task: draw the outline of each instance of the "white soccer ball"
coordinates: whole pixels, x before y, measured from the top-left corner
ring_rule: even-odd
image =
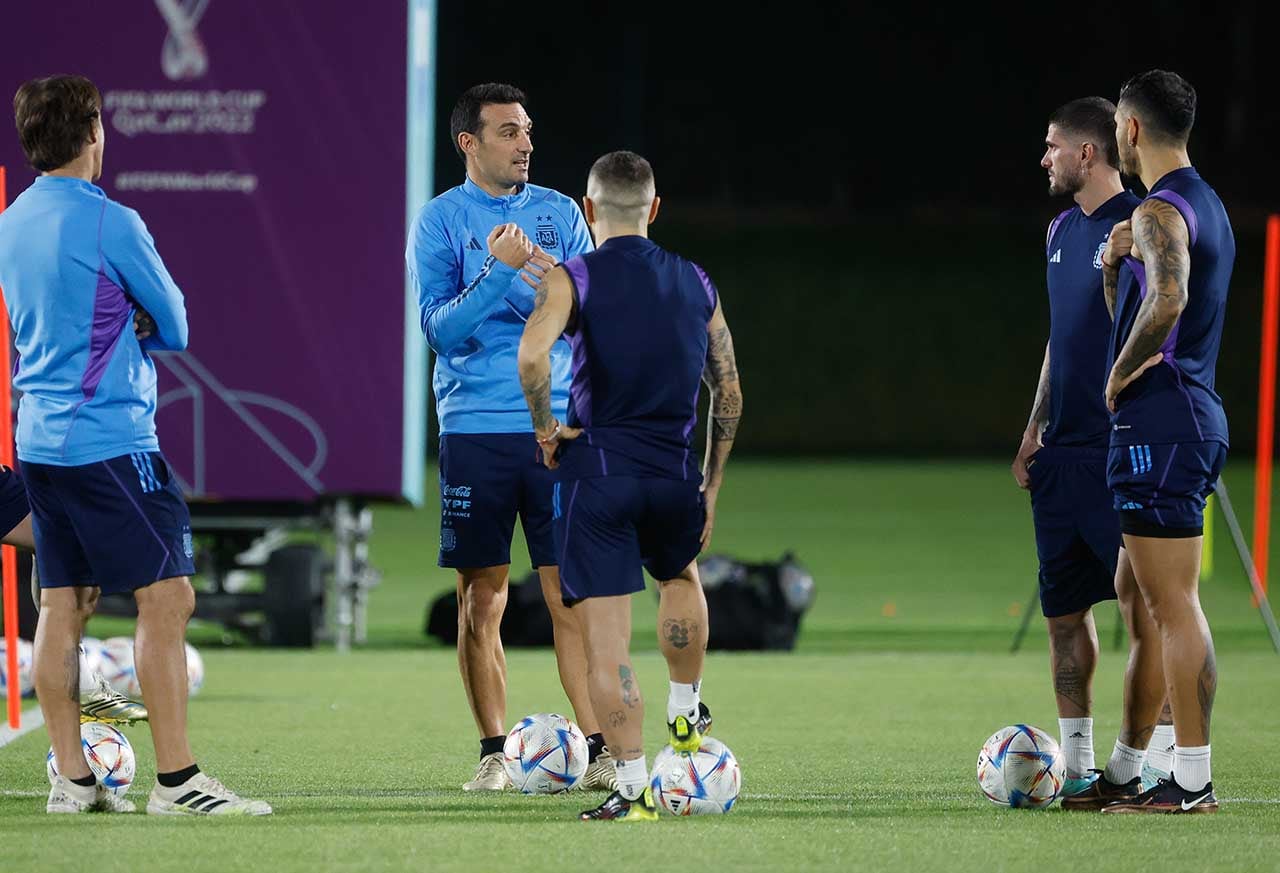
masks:
[[[129,637],[112,637],[104,640],[99,658],[100,672],[118,693],[135,700],[141,699],[141,690],[136,671],[134,657],[133,639]]]
[[[194,697],[200,690],[204,683],[205,670],[203,660],[197,649],[189,643],[185,643],[186,659],[189,697]]]
[[[21,697],[28,697],[34,694],[33,661],[33,643],[19,637],[16,642],[18,667],[17,673],[18,685]],[[8,682],[8,661],[6,641],[0,634],[0,699],[7,694]]]
[[[88,722],[80,725],[82,749],[91,771],[99,783],[118,796],[126,794],[135,777],[136,762],[134,752],[127,738],[116,727],[100,722]],[[48,778],[51,784],[58,774],[53,748],[47,752],[46,768]]]
[[[581,779],[587,768],[589,753],[585,737],[576,724],[562,715],[541,713],[528,716],[520,721],[509,733],[504,744],[504,767],[515,788],[526,794],[553,794],[573,788]]]
[[[90,673],[101,672],[104,647],[104,642],[99,638],[85,636],[80,643],[83,656],[81,663],[81,669],[86,670]]]
[[[741,786],[741,771],[735,756],[725,744],[707,735],[695,753],[677,752],[667,745],[655,759],[650,779],[655,802],[669,813],[679,816],[728,813],[737,801]]]
[[[1040,729],[1023,724],[1004,727],[991,736],[982,747],[977,762],[977,779],[982,792],[994,804],[1016,808],[1043,808],[1049,806],[1057,796],[1065,779],[1064,757],[1056,740]]]

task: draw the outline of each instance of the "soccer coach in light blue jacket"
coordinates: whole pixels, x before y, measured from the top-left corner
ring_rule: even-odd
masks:
[[[553,620],[560,677],[579,726],[587,736],[591,763],[583,786],[612,790],[613,770],[587,692],[585,653],[575,616],[562,604],[552,530],[553,473],[540,464],[537,441],[517,375],[517,348],[542,275],[555,264],[593,249],[589,230],[576,202],[556,191],[529,184],[532,127],[523,92],[507,84],[485,84],[468,89],[457,102],[451,117],[452,143],[466,166],[466,181],[427,202],[411,228],[406,253],[407,268],[417,290],[422,330],[436,357],[433,385],[440,428],[441,531],[439,565],[457,570],[460,617],[458,647],[462,680],[481,736],[480,765],[465,790],[500,790],[508,786],[500,755],[507,730],[505,708],[506,670],[499,629],[507,597],[511,539],[517,514],[524,528],[530,561],[536,567]],[[554,414],[563,421],[567,410],[571,350],[562,339],[552,351],[551,394]]]

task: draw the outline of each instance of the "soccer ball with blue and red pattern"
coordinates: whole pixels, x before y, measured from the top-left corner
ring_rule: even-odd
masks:
[[[136,759],[131,745],[123,733],[113,726],[99,722],[88,722],[80,725],[82,751],[91,771],[99,783],[118,796],[124,796],[135,779]],[[47,752],[46,768],[48,778],[51,784],[58,774],[53,748]]]
[[[977,779],[982,792],[994,804],[1016,808],[1043,808],[1052,804],[1062,787],[1065,777],[1064,757],[1056,740],[1045,732],[1030,725],[1020,724],[1003,728],[991,736],[982,747],[977,762]]]
[[[525,717],[509,732],[504,745],[503,759],[504,768],[516,789],[527,794],[554,794],[573,788],[582,778],[588,765],[588,745],[582,732],[569,718],[556,714],[540,713]]]
[[[667,745],[658,755],[651,772],[651,785],[655,802],[669,813],[679,816],[728,813],[737,801],[741,786],[741,772],[737,760],[725,744],[709,736],[704,736],[698,749],[695,753],[677,752]]]
[[[141,700],[141,689],[135,666],[133,641],[132,637],[118,636],[104,640],[101,648],[97,650],[97,665],[101,673],[116,692],[133,700]]]

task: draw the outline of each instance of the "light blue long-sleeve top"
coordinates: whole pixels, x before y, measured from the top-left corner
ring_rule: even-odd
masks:
[[[436,357],[433,385],[441,433],[522,433],[534,430],[518,377],[517,353],[525,322],[534,305],[534,290],[520,278],[520,273],[488,254],[487,237],[497,224],[515,223],[547,253],[560,262],[593,249],[589,229],[575,201],[551,189],[526,183],[512,196],[491,196],[468,178],[464,183],[435,197],[422,208],[410,231],[406,253],[407,270],[417,290],[422,330]],[[566,416],[570,377],[570,351],[567,342],[559,340],[551,350],[552,411],[562,422]]]
[[[111,200],[98,186],[76,178],[44,175],[37,178],[0,216],[0,278],[14,335],[17,355],[13,385],[21,394],[16,442],[21,461],[63,466],[83,465],[123,455],[159,450],[154,421],[156,406],[156,370],[149,351],[185,349],[189,333],[183,296],[157,253],[154,242],[138,213]],[[139,343],[133,325],[136,310],[145,310],[156,322],[153,336]]]

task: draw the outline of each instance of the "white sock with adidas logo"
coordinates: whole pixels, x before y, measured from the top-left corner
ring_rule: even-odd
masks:
[[[1095,757],[1092,732],[1093,718],[1059,718],[1060,746],[1063,751],[1067,777],[1082,778],[1095,767]]]

